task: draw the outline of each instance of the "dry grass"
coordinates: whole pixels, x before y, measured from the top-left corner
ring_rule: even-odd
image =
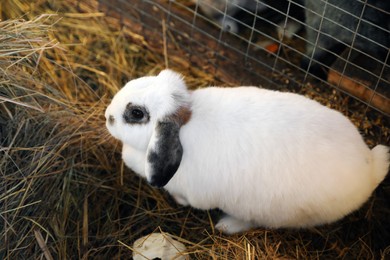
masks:
[[[0,259],[131,259],[130,247],[137,238],[159,229],[172,234],[186,244],[190,256],[195,259],[280,259],[303,258],[387,258],[390,252],[390,234],[389,209],[390,187],[388,181],[379,187],[374,196],[361,210],[333,225],[303,231],[258,229],[241,235],[224,236],[213,229],[213,223],[221,212],[215,211],[205,212],[179,206],[164,192],[150,187],[123,166],[120,159],[120,145],[108,136],[104,126],[103,111],[112,96],[128,79],[156,72],[163,68],[167,58],[164,54],[151,51],[143,37],[119,26],[117,21],[98,11],[95,1],[49,1],[8,0],[0,2],[0,143],[0,228]],[[370,144],[389,141],[388,128],[382,121],[386,119],[379,115],[370,122],[352,114]],[[209,85],[214,79],[198,70],[185,71],[189,85],[193,87]],[[320,100],[338,99],[331,104],[339,104],[338,109],[343,107],[344,97],[332,92],[319,96],[308,87],[303,89],[304,93]]]

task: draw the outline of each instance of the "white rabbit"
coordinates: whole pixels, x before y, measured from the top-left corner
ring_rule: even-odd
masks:
[[[116,94],[106,111],[106,126],[111,134],[123,142],[123,159],[126,165],[143,177],[153,186],[163,187],[181,204],[204,210],[218,208],[228,214],[215,226],[227,234],[244,231],[253,227],[261,226],[273,228],[290,227],[294,228],[307,227],[333,222],[359,208],[369,197],[388,172],[390,159],[388,146],[379,145],[370,150],[353,124],[343,115],[301,95],[273,91],[251,87],[224,88],[212,87],[189,91],[180,75],[170,70],[164,70],[157,76],[143,77],[130,81]]]

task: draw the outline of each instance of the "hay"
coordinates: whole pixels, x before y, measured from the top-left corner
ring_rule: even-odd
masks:
[[[362,209],[333,225],[303,231],[258,229],[241,235],[225,236],[214,230],[213,224],[221,212],[215,211],[205,212],[179,206],[163,191],[152,188],[124,167],[120,159],[120,144],[111,138],[105,130],[103,112],[114,93],[129,79],[160,71],[168,58],[171,66],[186,74],[190,87],[200,87],[219,82],[199,69],[184,70],[179,68],[183,61],[178,57],[164,57],[164,52],[157,53],[142,36],[120,26],[117,19],[108,17],[98,10],[96,1],[43,1],[13,0],[0,2],[0,140],[1,144],[0,173],[0,258],[5,259],[130,259],[132,244],[137,238],[160,229],[173,235],[187,246],[189,255],[195,259],[329,258],[385,258],[390,252],[389,194],[390,190],[388,181],[378,188],[373,198]],[[344,110],[358,125],[371,145],[378,142],[389,142],[388,127],[379,113],[371,122]],[[345,107],[346,98],[339,93],[331,91],[320,96],[308,85],[300,91],[325,103],[332,99],[331,105],[340,110]]]

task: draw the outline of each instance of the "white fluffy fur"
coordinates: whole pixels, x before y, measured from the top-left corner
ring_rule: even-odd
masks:
[[[180,130],[180,139],[184,151],[180,166],[176,173],[164,188],[181,204],[190,205],[199,209],[208,209],[219,208],[227,214],[216,226],[225,233],[234,233],[258,226],[277,228],[284,227],[308,227],[335,221],[360,207],[370,196],[379,183],[385,178],[389,168],[389,148],[379,145],[372,150],[367,147],[354,125],[343,115],[301,95],[273,91],[250,87],[225,88],[211,87],[188,92],[181,76],[170,70],[165,70],[157,76],[140,78],[129,82],[114,98],[106,112],[106,117],[112,115],[119,118],[128,102],[145,105],[150,113],[150,123],[134,127],[122,122],[114,125],[106,124],[111,134],[123,142],[123,159],[126,165],[148,180],[151,178],[145,170],[147,162],[145,157],[152,134],[155,122],[182,106],[188,106],[192,112],[191,118]],[[182,104],[174,104],[172,97],[179,92],[186,97]]]

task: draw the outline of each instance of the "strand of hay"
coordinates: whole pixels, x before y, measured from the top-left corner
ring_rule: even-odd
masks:
[[[30,20],[17,19],[3,21],[0,25],[2,38],[0,46],[1,54],[0,82],[1,118],[1,182],[0,188],[1,216],[4,221],[1,256],[22,259],[40,255],[40,249],[45,241],[45,251],[41,252],[47,257],[52,254],[67,259],[66,250],[57,240],[67,236],[66,227],[69,215],[78,208],[73,209],[78,194],[71,194],[66,192],[68,186],[73,186],[73,176],[88,169],[101,170],[93,167],[93,161],[101,160],[100,168],[108,167],[107,158],[102,161],[108,152],[100,147],[104,133],[94,124],[100,121],[103,106],[99,107],[91,100],[78,100],[79,96],[94,97],[96,102],[98,97],[87,84],[75,79],[76,75],[59,63],[65,57],[64,50],[60,48],[57,40],[51,38],[50,32],[58,19],[51,15],[41,15]],[[74,80],[73,84],[63,85],[64,78]],[[81,150],[81,145],[87,148]]]
[[[171,57],[168,46],[165,56],[141,34],[122,26],[119,19],[108,17],[98,9],[98,1],[51,1],[8,0],[0,2],[0,216],[0,259],[7,259],[96,259],[131,259],[131,245],[138,238],[158,230],[170,233],[173,237],[186,245],[190,256],[195,259],[331,258],[385,258],[389,252],[389,184],[378,189],[377,194],[364,208],[334,225],[303,231],[258,229],[241,235],[225,236],[213,230],[214,222],[221,212],[215,211],[206,212],[177,206],[164,191],[152,188],[124,167],[120,159],[120,144],[110,138],[104,127],[104,110],[114,93],[129,79],[159,72],[167,61],[172,68],[181,68],[190,87],[207,86],[215,80],[200,68],[185,70],[182,65],[189,62],[179,57]],[[377,132],[387,129],[379,116],[376,121],[362,121],[357,116],[356,121],[373,143],[379,141]],[[309,86],[303,91],[307,96],[331,100],[341,108],[346,101],[337,93],[324,93],[322,98],[310,91],[315,86]],[[390,136],[381,135],[385,142]]]

